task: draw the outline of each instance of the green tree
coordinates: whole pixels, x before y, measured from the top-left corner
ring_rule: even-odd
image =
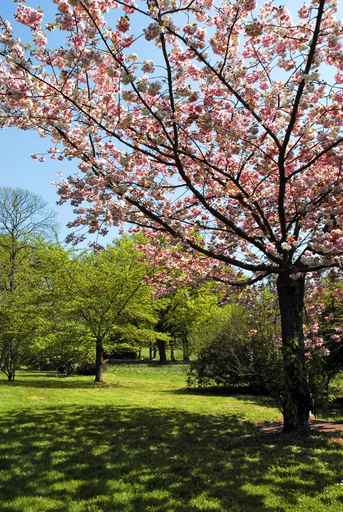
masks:
[[[71,371],[80,364],[91,361],[90,351],[93,346],[93,338],[87,326],[71,314],[71,306],[66,291],[69,283],[66,278],[70,266],[73,260],[73,255],[60,245],[41,242],[36,248],[34,255],[33,267],[36,277],[34,291],[31,295],[31,301],[35,308],[36,329],[29,346],[27,361],[30,365],[38,368],[62,370],[66,372]]]
[[[196,325],[209,315],[211,315],[213,307],[217,306],[220,299],[220,293],[218,289],[218,284],[214,287],[213,283],[209,283],[198,288],[186,287],[177,290],[165,298],[164,319],[165,328],[169,331],[174,344],[181,346],[183,354],[183,361],[189,362],[191,354],[198,342],[197,337],[192,335],[193,330],[195,329]]]
[[[153,303],[152,290],[145,280],[148,268],[141,255],[135,246],[135,241],[131,239],[123,239],[114,246],[93,254],[88,253],[76,259],[72,260],[63,273],[64,285],[64,300],[68,310],[68,316],[77,320],[89,329],[95,343],[96,361],[95,382],[102,382],[106,353],[116,339],[120,341],[129,338],[142,341],[142,337],[152,335],[152,327],[157,321]]]
[[[35,278],[32,272],[33,255],[39,239],[53,234],[55,226],[55,217],[41,197],[26,190],[1,187],[0,192],[0,320],[1,327],[0,342],[0,366],[10,382],[15,379],[15,371],[23,356],[23,350],[34,330],[34,315],[31,307],[32,303],[30,296],[34,287],[33,282]]]
[[[16,270],[16,277],[17,283],[14,288],[7,289],[3,284],[3,280],[6,280],[7,275],[2,274],[2,288],[0,296],[0,358],[1,370],[7,377],[10,382],[15,380],[16,369],[23,360],[30,339],[35,329],[35,312],[32,304],[33,274],[32,276],[29,254],[21,253],[20,265]],[[4,255],[2,249],[0,252],[0,263],[2,272],[5,266],[4,264]]]

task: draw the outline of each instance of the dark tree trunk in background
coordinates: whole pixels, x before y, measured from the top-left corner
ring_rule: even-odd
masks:
[[[15,370],[11,371],[13,370],[10,370],[7,375],[8,381],[10,382],[14,382],[15,380]]]
[[[162,340],[158,340],[160,341],[157,341],[157,346],[159,354],[159,360],[161,363],[165,363],[167,361],[166,350],[166,342]]]
[[[12,352],[12,350],[9,350],[8,356],[8,360],[6,362],[5,367],[5,371],[7,376],[8,382],[13,382],[15,381],[16,367],[16,363],[15,358]]]
[[[16,369],[17,363],[15,354],[13,349],[12,340],[6,342],[3,351],[0,355],[0,367],[2,372],[7,376],[8,382],[15,382]]]
[[[149,348],[149,360],[151,361],[153,358],[153,348],[152,343],[150,343]]]
[[[170,348],[170,360],[172,361],[176,361],[175,357],[174,348],[174,347],[171,343]]]
[[[187,337],[184,337],[182,341],[183,355],[183,360],[184,362],[188,362],[190,361],[189,352],[189,343]]]
[[[306,432],[309,427],[309,414],[311,407],[311,398],[309,388],[305,361],[304,338],[303,326],[304,304],[305,281],[303,276],[298,279],[291,279],[289,273],[283,273],[278,276],[277,285],[279,303],[281,319],[284,377],[282,401],[283,399],[284,432]]]
[[[97,340],[96,343],[96,364],[95,379],[95,383],[100,383],[104,382],[103,376],[104,368],[104,351],[103,344],[102,340]]]

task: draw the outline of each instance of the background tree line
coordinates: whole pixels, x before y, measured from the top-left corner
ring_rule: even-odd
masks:
[[[1,188],[0,196],[0,364],[9,381],[14,381],[17,368],[24,366],[37,369],[55,370],[65,373],[80,371],[94,373],[96,382],[102,382],[105,365],[111,358],[132,357],[151,359],[158,356],[160,363],[180,358],[185,362],[191,362],[188,374],[188,385],[200,387],[246,388],[254,392],[273,393],[282,402],[283,380],[280,318],[275,293],[275,283],[271,280],[240,291],[230,291],[214,282],[181,285],[159,295],[159,284],[154,275],[161,273],[165,278],[169,268],[159,268],[140,250],[145,239],[138,235],[121,238],[101,251],[72,252],[54,240],[55,222],[53,213],[49,211],[41,198],[24,190]],[[342,321],[343,315],[343,287],[332,272],[313,288],[306,306],[306,334],[309,377],[313,398],[319,403],[327,399],[329,382],[343,367]]]
[[[167,345],[171,352],[171,359],[175,359],[175,348],[182,346],[184,360],[189,361],[190,350],[186,325],[191,323],[206,305],[206,300],[214,300],[212,291],[206,288],[193,293],[193,298],[188,290],[173,292],[170,296],[156,299],[156,286],[148,283],[155,270],[152,263],[147,260],[139,249],[143,240],[140,236],[124,237],[101,251],[70,251],[54,240],[55,222],[54,215],[39,196],[21,189],[0,188],[0,264],[1,274],[0,321],[1,325],[0,342],[1,369],[12,382],[15,378],[16,369],[22,365],[45,369],[60,369],[66,372],[95,363],[95,381],[102,382],[105,362],[115,351],[120,357],[120,350],[131,348],[131,354],[141,353],[144,348],[150,351],[150,359],[157,351],[161,362],[167,361]]]

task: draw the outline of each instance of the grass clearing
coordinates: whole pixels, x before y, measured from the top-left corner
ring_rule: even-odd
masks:
[[[106,374],[107,386],[95,388],[90,377],[73,377],[63,378],[41,373],[20,373],[15,385],[0,381],[0,510],[6,512],[212,512],[343,512],[343,450],[338,438],[314,434],[304,440],[261,433],[255,423],[275,420],[281,415],[269,400],[250,396],[208,396],[184,392],[184,366],[169,365],[164,367],[139,365],[120,366]]]

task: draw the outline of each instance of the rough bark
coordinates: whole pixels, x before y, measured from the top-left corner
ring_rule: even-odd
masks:
[[[309,389],[308,378],[306,367],[304,344],[303,319],[304,309],[304,295],[305,289],[304,276],[297,279],[292,279],[288,273],[281,273],[278,278],[277,285],[279,303],[281,319],[283,363],[284,370],[283,381],[282,402],[284,421],[283,432],[296,432],[300,433],[308,431],[309,425],[309,414],[311,407],[311,397]]]
[[[162,364],[163,363],[167,362],[166,348],[166,344],[165,341],[161,340],[160,339],[157,343],[157,346],[159,354],[159,360]]]
[[[175,356],[174,347],[171,343],[170,348],[170,360],[172,361],[176,361]]]
[[[15,380],[15,370],[11,371],[10,370],[7,374],[8,381],[10,382],[14,382]]]
[[[96,343],[96,362],[95,379],[95,383],[103,383],[104,381],[103,377],[104,367],[104,350],[102,340],[97,340]]]
[[[189,350],[189,343],[187,338],[186,337],[182,339],[183,355],[183,360],[184,362],[188,362],[190,361]]]
[[[5,374],[9,382],[14,382],[16,373],[16,359],[15,355],[13,351],[12,343],[11,341],[7,341],[3,351],[0,356],[0,367],[1,371]]]

